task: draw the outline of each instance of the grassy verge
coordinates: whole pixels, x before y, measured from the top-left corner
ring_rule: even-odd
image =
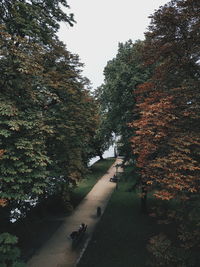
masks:
[[[116,159],[114,158],[106,158],[108,159],[100,160],[98,161],[91,166],[89,172],[85,177],[85,179],[81,180],[76,189],[72,192],[71,197],[71,201],[73,206],[76,207],[80,202],[89,192],[96,183],[101,176],[102,176],[106,173],[110,166],[114,163]]]
[[[148,253],[146,247],[147,242],[152,235],[157,232],[157,226],[152,218],[147,215],[142,214],[140,211],[140,201],[137,192],[127,192],[130,187],[134,184],[134,178],[129,167],[127,168],[124,174],[124,179],[119,183],[118,190],[115,191],[95,231],[92,239],[81,260],[78,265],[78,267],[133,267],[142,267],[147,266]]]

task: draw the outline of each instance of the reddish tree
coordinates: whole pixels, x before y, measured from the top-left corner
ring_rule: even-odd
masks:
[[[200,86],[200,69],[199,65],[200,55],[199,45],[200,41],[199,29],[200,23],[200,3],[196,0],[174,0],[162,7],[152,16],[152,20],[149,30],[146,34],[146,40],[143,52],[146,64],[155,64],[155,71],[152,77],[151,82],[140,85],[136,91],[137,105],[136,111],[139,115],[139,119],[130,125],[136,129],[136,134],[132,139],[134,153],[137,154],[137,166],[140,168],[143,187],[143,192],[142,196],[144,197],[144,187],[146,192],[150,186],[154,190],[154,195],[158,198],[164,200],[176,199],[178,207],[173,214],[169,210],[169,216],[178,222],[177,237],[178,247],[184,251],[189,248],[191,255],[195,256],[196,246],[199,246],[200,234],[198,230],[198,221],[200,217],[199,210],[200,169],[199,165],[200,143],[199,129],[200,107],[199,102],[200,98],[200,94],[199,90]],[[170,263],[164,260],[163,253],[156,263],[154,261],[154,266],[168,266]],[[176,264],[184,264],[189,260],[181,256],[177,260]],[[157,244],[154,240],[166,242],[166,239],[160,238],[152,240],[152,244]],[[175,256],[171,254],[171,259],[175,260]]]

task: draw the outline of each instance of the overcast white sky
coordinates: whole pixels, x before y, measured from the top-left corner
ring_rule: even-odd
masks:
[[[118,42],[125,42],[130,39],[134,41],[139,39],[144,40],[144,34],[150,22],[149,15],[154,13],[154,10],[170,1],[168,0],[69,0],[67,1],[71,8],[69,13],[74,13],[75,19],[78,22],[72,27],[62,24],[59,33],[59,38],[67,45],[67,49],[71,52],[79,55],[81,62],[85,64],[83,72],[83,75],[90,79],[93,89],[95,89],[103,83],[103,71],[108,61],[115,57],[118,49]]]

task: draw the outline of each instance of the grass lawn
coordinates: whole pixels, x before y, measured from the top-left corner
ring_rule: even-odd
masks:
[[[71,201],[74,207],[76,207],[80,202],[89,192],[96,183],[100,177],[101,178],[103,176],[115,161],[117,159],[113,158],[106,158],[108,159],[100,160],[98,161],[91,166],[90,169],[89,173],[85,176],[85,179],[81,180],[76,189],[72,192],[71,197]]]
[[[147,242],[152,235],[156,232],[158,225],[155,225],[154,220],[147,215],[142,214],[140,211],[140,201],[137,192],[126,192],[134,183],[134,178],[130,171],[129,167],[125,169],[124,178],[126,178],[119,182],[118,189],[113,194],[104,214],[103,215],[85,252],[81,260],[77,266],[80,267],[141,267],[148,266],[147,264],[148,253],[146,247]]]

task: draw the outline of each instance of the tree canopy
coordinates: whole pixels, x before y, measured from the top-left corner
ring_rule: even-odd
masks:
[[[152,20],[147,33],[143,52],[145,64],[155,64],[155,69],[153,75],[149,81],[139,86],[135,92],[137,105],[135,112],[138,113],[139,119],[133,121],[131,125],[135,130],[135,135],[132,139],[133,151],[137,156],[137,166],[140,168],[141,178],[146,191],[153,189],[155,197],[164,200],[175,200],[178,206],[173,210],[169,210],[169,218],[177,222],[177,241],[179,244],[174,247],[174,253],[169,249],[165,258],[161,256],[157,256],[158,249],[157,244],[167,246],[167,238],[162,236],[153,238],[151,250],[154,254],[156,259],[153,266],[169,266],[174,262],[174,264],[184,264],[188,261],[188,266],[195,266],[198,261],[196,252],[196,247],[200,237],[198,229],[197,217],[199,218],[199,178],[200,171],[199,164],[200,139],[199,134],[199,116],[200,112],[199,99],[199,46],[200,42],[198,30],[199,24],[199,11],[200,6],[198,1],[177,1],[170,2],[158,10],[151,16]],[[191,255],[185,253],[189,249]],[[176,256],[180,252],[182,256]],[[194,265],[190,265],[192,260]]]
[[[199,129],[199,119],[200,58],[200,38],[199,34],[200,16],[200,3],[196,0],[173,0],[161,7],[151,17],[151,22],[145,35],[145,40],[133,43],[129,41],[124,44],[119,44],[118,52],[115,58],[109,61],[104,71],[105,79],[104,83],[98,90],[101,107],[107,119],[109,133],[114,132],[121,136],[121,142],[124,150],[125,160],[132,158],[140,179],[138,183],[141,190],[142,210],[147,212],[146,200],[148,192],[152,193],[157,200],[158,204],[161,199],[168,207],[167,211],[161,206],[157,213],[157,217],[166,223],[171,223],[177,233],[172,240],[163,234],[151,238],[149,249],[154,256],[152,266],[196,266],[199,260],[196,250],[199,245],[200,233],[198,229],[199,211],[199,176],[200,172],[199,163],[200,144]]]
[[[2,15],[0,19],[0,66],[1,70],[0,77],[0,170],[0,199],[1,231],[7,230],[11,216],[11,211],[17,209],[21,211],[21,216],[25,216],[26,212],[31,208],[30,199],[39,202],[52,194],[56,194],[68,201],[70,181],[74,183],[83,177],[89,160],[93,137],[98,125],[98,115],[96,101],[89,91],[89,81],[81,75],[83,64],[79,62],[79,57],[69,52],[64,44],[58,40],[56,33],[59,27],[59,22],[63,21],[72,26],[74,22],[73,15],[63,13],[62,5],[68,8],[66,0],[58,1],[6,1],[1,1],[0,10]],[[2,258],[2,264],[10,264],[10,259],[6,260],[6,256]],[[4,234],[1,242],[5,242],[10,237]]]
[[[150,68],[145,68],[142,66],[141,49],[143,45],[143,41],[137,41],[134,43],[130,40],[125,43],[126,44],[120,43],[119,44],[118,52],[115,59],[110,60],[104,70],[105,79],[104,82],[100,88],[98,88],[98,98],[100,102],[101,108],[106,115],[107,119],[107,128],[110,135],[113,133],[120,136],[121,150],[122,154],[124,154],[126,158],[131,158],[130,140],[129,140],[132,135],[132,131],[128,125],[132,120],[133,115],[133,111],[135,103],[133,92],[137,84],[142,83],[147,80],[151,71]]]

